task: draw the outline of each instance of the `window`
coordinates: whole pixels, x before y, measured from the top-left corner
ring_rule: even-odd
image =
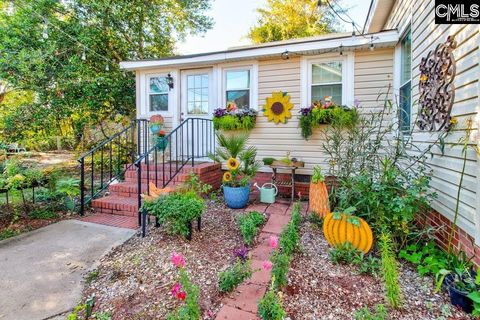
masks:
[[[313,63],[311,66],[311,102],[321,101],[324,102],[326,96],[332,97],[332,101],[340,105],[343,103],[342,98],[342,62],[338,61],[333,62],[319,63]]]
[[[410,132],[411,112],[411,32],[409,29],[401,41],[400,54],[400,78],[399,101],[399,127],[401,131],[406,132]]]
[[[250,107],[250,70],[227,70],[225,74],[225,82],[226,90],[225,94],[226,98],[226,102],[235,102],[238,108],[246,108]]]
[[[191,115],[192,114],[208,114],[209,110],[209,77],[208,73],[206,74],[193,74],[187,76],[187,113]]]
[[[150,112],[163,111],[168,111],[168,96],[169,90],[168,83],[166,77],[159,77],[149,77],[149,87],[148,91],[149,99],[149,106]]]

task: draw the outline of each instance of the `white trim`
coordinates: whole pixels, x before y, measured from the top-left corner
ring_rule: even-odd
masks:
[[[211,118],[216,100],[216,91],[215,80],[213,76],[213,68],[212,67],[208,68],[203,68],[195,69],[181,70],[181,84],[180,89],[181,93],[180,98],[180,117],[184,112],[183,117],[184,119],[188,117],[194,117]],[[209,92],[208,101],[208,107],[207,114],[203,114],[187,115],[187,107],[188,95],[187,91],[188,85],[187,80],[187,76],[198,74],[208,74],[209,80],[208,88]]]
[[[218,86],[217,93],[218,91],[218,96],[217,100],[219,107],[225,107],[227,102],[226,99],[226,72],[236,70],[250,70],[250,86],[249,90],[250,100],[250,108],[258,109],[258,61],[247,61],[245,62],[241,62],[225,64],[220,65],[217,72],[218,80],[217,79]]]
[[[175,108],[177,104],[177,99],[176,94],[178,83],[177,79],[178,75],[177,70],[174,71],[158,73],[147,73],[143,75],[143,80],[144,86],[143,91],[145,100],[141,103],[141,107],[143,110],[142,114],[149,117],[153,115],[160,115],[168,117],[173,117],[176,113]],[[149,89],[150,79],[156,77],[166,77],[169,73],[174,79],[174,88],[168,91],[168,111],[150,111],[150,99],[149,97],[150,93]]]
[[[414,111],[413,109],[415,105],[413,101],[413,61],[413,36],[410,22],[408,23],[402,27],[401,35],[397,44],[395,47],[394,56],[394,71],[393,88],[394,106],[396,106],[396,115],[400,120],[400,115],[399,111],[400,105],[400,90],[403,85],[410,81],[411,98],[410,109],[410,118],[409,131],[412,127],[412,121],[414,118]],[[411,78],[403,83],[401,83],[402,63],[402,41],[406,34],[410,29],[411,45],[412,54],[410,55],[411,59],[410,66],[411,67],[410,74]],[[398,130],[400,124],[398,120],[398,126]]]
[[[480,154],[476,151],[477,159],[476,157],[477,167],[477,186],[476,193],[477,197],[476,208],[475,226],[474,228],[475,232],[474,236],[475,244],[480,246],[480,187]],[[478,101],[476,110],[477,124],[477,129],[480,122],[480,84],[477,82],[477,97]],[[476,134],[477,148],[480,148],[480,134],[479,130],[476,130]],[[480,46],[477,51],[478,61],[480,61]],[[477,74],[480,74],[480,65],[477,65]]]
[[[185,66],[189,64],[209,64],[234,61],[239,60],[253,59],[268,56],[279,56],[285,51],[305,53],[306,54],[310,51],[317,52],[321,50],[325,50],[338,48],[341,43],[347,51],[347,47],[353,47],[364,46],[366,49],[370,44],[372,35],[374,38],[374,44],[378,47],[386,46],[393,47],[398,41],[399,38],[397,30],[391,30],[372,34],[368,34],[363,37],[358,36],[354,37],[348,36],[343,36],[336,38],[301,40],[294,43],[273,43],[270,45],[240,49],[233,49],[229,51],[208,53],[196,55],[155,60],[129,61],[124,61],[120,63],[121,69],[132,70],[146,68],[180,66]]]
[[[313,63],[321,63],[337,61],[342,62],[342,104],[347,105],[353,105],[354,99],[354,52],[344,52],[343,55],[320,56],[306,57],[302,58],[300,65],[301,93],[301,103],[303,108],[311,105],[312,67]]]

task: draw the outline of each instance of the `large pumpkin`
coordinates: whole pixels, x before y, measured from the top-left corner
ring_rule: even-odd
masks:
[[[323,225],[323,232],[328,243],[333,246],[349,242],[357,249],[366,253],[371,249],[373,242],[373,235],[371,229],[365,220],[358,217],[354,217],[348,214],[342,213],[330,213],[325,217]]]
[[[324,217],[330,213],[328,193],[327,190],[323,175],[321,174],[321,170],[318,166],[313,168],[314,172],[310,183],[309,194],[309,211],[314,212],[320,216]]]

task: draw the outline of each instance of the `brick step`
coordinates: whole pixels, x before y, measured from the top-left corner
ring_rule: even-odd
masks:
[[[146,184],[147,183],[151,182],[156,183],[156,181],[158,185],[161,185],[163,181],[163,175],[159,174],[158,173],[156,178],[155,173],[151,173],[147,175],[147,173],[143,174],[142,172],[141,181],[141,182]],[[186,181],[188,177],[186,174],[182,173],[178,173],[173,179],[171,182],[177,183]],[[125,182],[132,183],[138,183],[138,178],[136,172],[135,174],[131,174],[125,175]],[[165,175],[165,179],[166,181],[170,180],[170,176]]]
[[[156,167],[158,172],[159,171],[172,171],[172,172],[176,171],[177,166],[175,162],[166,162],[164,166],[159,160],[156,165],[152,162],[149,162],[148,167],[146,163],[142,162],[141,167],[142,171],[143,171],[147,170],[147,166],[150,170],[154,171]],[[136,166],[125,165],[126,171],[136,171]],[[184,165],[184,169],[192,168],[190,162],[189,162]],[[178,166],[179,168],[182,166],[182,162],[178,162]]]
[[[98,212],[114,214],[134,216],[138,213],[138,203],[136,198],[130,197],[123,197],[116,195],[111,195],[101,198],[92,200],[91,206]]]
[[[122,182],[110,185],[109,188],[110,195],[113,195],[123,197],[132,197],[137,198],[138,194],[137,192],[138,188],[138,183],[136,182],[131,182],[125,181],[127,182]],[[142,183],[141,188],[142,193],[146,192],[147,188],[147,183]],[[174,187],[179,184],[177,183],[172,182],[167,186],[172,187]],[[163,184],[159,181],[158,188],[163,188]]]

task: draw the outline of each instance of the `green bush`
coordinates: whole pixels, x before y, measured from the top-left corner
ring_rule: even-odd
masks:
[[[355,312],[354,319],[357,320],[385,320],[388,318],[388,314],[387,310],[383,304],[377,304],[374,311],[370,311],[370,309],[366,307],[360,309]]]
[[[270,259],[272,263],[272,269],[271,274],[272,272],[273,286],[274,288],[279,289],[284,288],[287,284],[287,277],[290,263],[291,259],[291,255],[284,252],[276,251],[272,254]]]
[[[256,211],[253,211],[239,216],[238,220],[239,228],[243,238],[245,244],[250,246],[253,242],[253,241],[259,230],[259,227],[264,224],[265,220],[264,215]]]
[[[259,302],[258,307],[258,314],[262,320],[282,320],[286,316],[286,312],[284,311],[281,299],[278,293],[275,293],[273,289],[270,289]]]
[[[256,123],[256,116],[250,115],[241,116],[231,115],[228,114],[220,117],[214,117],[213,120],[214,128],[217,130],[226,130],[224,131],[233,130],[250,130],[254,128]]]
[[[356,249],[350,242],[345,242],[336,246],[329,251],[329,257],[333,264],[351,264],[358,260],[361,256],[361,252]]]
[[[53,209],[49,208],[47,208],[39,207],[32,210],[28,213],[28,217],[32,219],[55,219],[59,217],[57,213],[51,210]]]
[[[234,265],[219,274],[219,288],[220,292],[230,292],[233,290],[241,283],[246,279],[250,278],[252,275],[251,264],[249,260],[243,262],[238,258]]]
[[[189,224],[195,219],[201,217],[205,208],[204,200],[199,197],[195,192],[191,191],[190,192],[182,193],[179,192],[168,195],[162,196],[150,202],[145,202],[142,207],[142,210],[147,210],[152,215],[156,216],[158,219],[160,224],[164,225],[169,233],[188,236],[189,232]]]

